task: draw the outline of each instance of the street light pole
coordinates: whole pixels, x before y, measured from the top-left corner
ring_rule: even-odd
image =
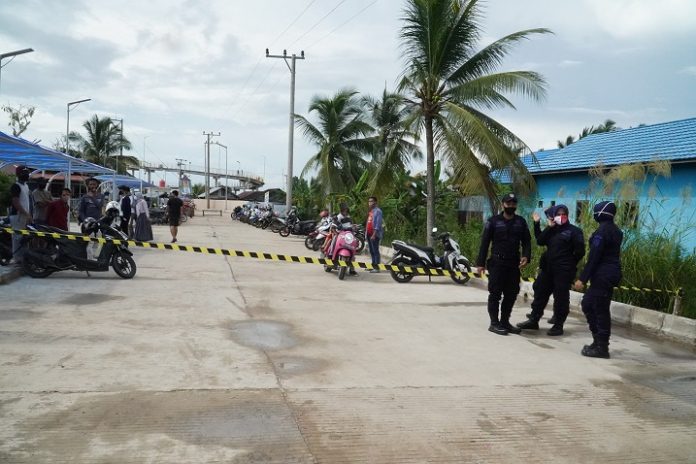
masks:
[[[143,152],[141,158],[141,164],[143,169],[143,173],[140,178],[140,192],[142,195],[143,191],[143,177],[145,173],[147,170],[144,164],[145,162],[146,139],[150,137],[148,136],[144,136],[143,139]]]
[[[287,183],[286,206],[286,212],[289,212],[292,206],[292,191],[293,169],[294,118],[295,83],[295,70],[296,60],[299,59],[304,60],[305,58],[304,51],[302,51],[299,57],[294,54],[291,55],[291,63],[288,63],[287,57],[288,59],[287,51],[283,49],[283,55],[270,55],[268,49],[266,49],[266,58],[283,58],[291,73],[291,88],[290,103],[289,126],[288,155],[288,174]]]
[[[212,132],[202,132],[207,137],[206,146],[206,173],[205,177],[206,199],[206,208],[210,210],[210,151],[211,137],[215,136],[219,136],[222,134],[219,132],[216,134]]]
[[[69,156],[69,135],[70,119],[70,115],[71,107],[75,107],[84,102],[90,101],[92,99],[88,98],[67,103],[67,115],[66,138],[66,147],[65,154]],[[65,183],[64,181],[65,188],[71,188],[71,162],[68,165],[68,170],[67,175]]]
[[[212,142],[225,150],[225,211],[227,211],[228,191],[228,147],[225,145],[218,142]]]
[[[123,153],[123,119],[112,118],[112,121],[120,121],[120,153],[116,161],[113,179],[112,199],[115,200],[117,199],[116,186],[116,176],[118,173],[119,163],[119,159],[122,159]]]
[[[22,54],[29,53],[34,51],[33,48],[25,48],[27,49],[23,49],[5,53],[0,54],[0,86],[1,84],[1,76],[2,68],[11,62],[14,58],[15,57]],[[12,58],[10,61],[3,66],[2,64],[2,60],[6,58]]]

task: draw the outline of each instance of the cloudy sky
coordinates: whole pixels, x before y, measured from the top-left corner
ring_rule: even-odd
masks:
[[[93,114],[125,119],[124,133],[133,143],[132,154],[151,162],[173,165],[175,158],[183,158],[195,165],[203,165],[203,130],[223,133],[217,140],[229,147],[228,166],[266,176],[268,186],[282,186],[286,172],[290,74],[282,60],[264,58],[267,46],[274,53],[305,51],[307,59],[297,63],[296,113],[305,114],[313,94],[328,95],[345,86],[376,95],[386,86],[393,90],[402,67],[398,38],[403,2],[396,0],[154,0],[144,1],[63,0],[5,0],[0,3],[0,53],[32,46],[36,52],[3,62],[0,104],[33,105],[38,109],[25,136],[50,146],[65,131],[66,103],[83,98],[93,98],[71,111],[71,128],[76,128]],[[549,84],[548,98],[540,104],[513,98],[518,110],[493,113],[533,149],[554,147],[557,140],[611,117],[621,127],[696,117],[696,0],[489,0],[485,2],[482,46],[511,32],[534,27],[549,27],[555,35],[540,36],[512,51],[503,69],[524,69],[542,72]],[[315,149],[295,133],[295,175],[299,172]],[[213,146],[211,166],[224,165],[224,151]],[[175,181],[173,173],[168,175],[168,183]],[[3,119],[0,129],[9,132]]]

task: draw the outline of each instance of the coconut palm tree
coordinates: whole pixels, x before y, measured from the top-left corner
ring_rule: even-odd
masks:
[[[435,180],[433,174],[436,151],[453,169],[456,176],[486,176],[482,183],[489,198],[497,196],[496,183],[487,176],[489,167],[507,165],[521,177],[527,171],[513,148],[525,144],[512,132],[484,112],[491,109],[515,107],[505,94],[518,94],[540,101],[545,95],[545,81],[540,74],[529,71],[497,71],[512,46],[532,35],[549,33],[548,29],[533,29],[512,33],[477,51],[477,42],[482,34],[480,8],[477,0],[408,0],[404,14],[401,38],[406,65],[400,85],[400,91],[404,92],[411,112],[408,120],[417,124],[417,129],[425,131],[427,178],[427,231],[433,228]],[[431,236],[427,234],[428,243],[432,243]],[[528,183],[533,182],[527,172]]]
[[[558,148],[563,148],[589,135],[616,131],[621,129],[616,126],[616,122],[610,119],[606,119],[604,123],[600,124],[597,126],[584,127],[576,140],[571,134],[567,137],[565,142],[559,140],[557,143]]]
[[[317,146],[318,152],[309,159],[302,172],[303,176],[316,169],[318,181],[322,184],[324,194],[347,192],[357,181],[368,166],[365,155],[370,149],[370,143],[366,138],[373,132],[373,128],[364,120],[364,114],[355,90],[345,89],[339,91],[332,97],[326,98],[315,96],[310,102],[309,113],[315,112],[319,124],[314,125],[301,115],[295,115],[296,122],[308,140]]]
[[[84,122],[83,126],[87,133],[87,139],[79,135],[76,138],[80,144],[83,158],[91,162],[105,166],[114,169],[118,168],[118,173],[126,173],[129,168],[139,168],[139,161],[136,157],[128,156],[111,156],[117,153],[120,153],[121,149],[127,150],[131,150],[131,144],[121,133],[119,125],[117,125],[108,117],[101,118],[97,115],[93,115],[92,118]],[[73,137],[71,133],[71,141]]]
[[[400,94],[388,92],[385,88],[379,100],[369,96],[362,97],[362,103],[377,133],[369,139],[373,144],[373,149],[371,167],[372,175],[368,184],[368,190],[377,195],[382,196],[393,188],[399,177],[409,167],[411,160],[421,160],[423,155],[419,148],[413,143],[416,139],[416,134],[409,130],[405,123],[408,112],[404,104],[404,98]]]

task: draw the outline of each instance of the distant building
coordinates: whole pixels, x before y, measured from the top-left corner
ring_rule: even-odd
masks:
[[[527,206],[540,210],[556,204],[568,205],[572,221],[595,201],[606,199],[615,200],[617,192],[625,186],[619,180],[611,192],[602,191],[597,187],[592,171],[598,169],[608,172],[610,168],[624,165],[660,161],[670,161],[672,174],[667,178],[649,173],[644,182],[635,183],[623,192],[619,206],[624,212],[629,211],[640,219],[649,219],[658,223],[666,233],[682,232],[681,242],[690,253],[696,251],[696,214],[693,201],[693,192],[696,185],[696,118],[644,126],[588,136],[564,148],[540,151],[535,154],[536,162],[528,155],[523,161],[536,182],[537,189],[535,197],[526,200]],[[500,172],[500,181],[510,183],[509,174]]]

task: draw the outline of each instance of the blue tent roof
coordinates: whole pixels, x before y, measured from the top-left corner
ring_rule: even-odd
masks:
[[[42,170],[62,172],[66,172],[69,170],[72,172],[96,174],[103,173],[113,173],[112,169],[106,168],[90,162],[70,156],[58,151],[44,147],[21,138],[13,136],[0,132],[0,167],[8,165],[24,165],[35,170]]]
[[[657,160],[680,161],[696,161],[696,118],[681,120],[587,136],[564,148],[536,152],[537,164],[533,163],[530,156],[522,159],[531,174],[543,174],[568,171],[587,170],[598,165],[611,166],[632,163],[648,162]]]

